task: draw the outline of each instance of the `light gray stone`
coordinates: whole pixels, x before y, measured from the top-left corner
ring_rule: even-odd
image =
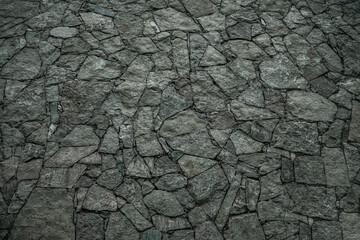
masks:
[[[183,214],[184,210],[176,198],[172,193],[160,190],[154,190],[154,191],[144,197],[144,202],[147,207],[161,214],[166,216],[175,217]]]
[[[115,195],[110,191],[98,185],[95,184],[91,187],[90,187],[85,197],[83,204],[83,208],[86,209],[94,211],[116,211],[117,209],[117,204]]]
[[[239,130],[237,130],[231,134],[230,138],[233,143],[235,147],[235,150],[237,155],[244,154],[259,152],[262,150],[263,144],[259,142],[256,141]]]
[[[78,34],[78,30],[76,28],[64,27],[57,27],[50,30],[50,35],[55,37],[62,38],[69,38],[73,37]]]
[[[193,156],[187,155],[183,155],[178,161],[179,164],[182,170],[188,178],[191,178],[209,169],[213,166],[217,164],[217,162],[213,160],[210,159]]]
[[[119,143],[119,139],[118,134],[115,129],[114,127],[110,127],[105,134],[101,144],[99,148],[99,152],[103,153],[114,154],[118,151],[120,145]]]
[[[83,80],[96,80],[113,79],[119,77],[121,73],[120,65],[116,62],[109,61],[95,56],[89,56],[82,65],[79,71],[78,75],[78,79]]]
[[[185,229],[189,229],[192,227],[187,219],[187,218],[178,217],[176,218],[172,218],[160,215],[156,215],[152,217],[152,220],[156,228],[163,232],[174,231],[174,230]]]
[[[133,240],[137,240],[140,238],[140,234],[138,233],[136,229],[130,221],[120,212],[114,212],[110,214],[110,216],[108,226],[105,233],[105,239],[110,240],[124,239]]]
[[[97,146],[90,146],[86,147],[64,147],[59,149],[61,150],[58,151],[50,158],[45,162],[44,166],[49,167],[69,167],[80,160],[81,159],[89,155],[94,152],[97,148]]]
[[[158,10],[154,12],[154,16],[155,20],[161,31],[175,30],[190,31],[190,32],[199,31],[200,29],[192,19],[183,13],[179,12],[176,10],[172,8],[167,8],[159,10]]]
[[[41,171],[38,186],[42,187],[63,188],[72,188],[86,169],[86,166],[81,164],[75,164],[73,167],[69,168],[43,168]]]

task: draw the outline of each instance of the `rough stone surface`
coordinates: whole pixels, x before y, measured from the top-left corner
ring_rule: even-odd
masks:
[[[279,0],[110,0],[69,1],[2,0],[0,6],[0,239],[11,239],[192,240],[250,239],[255,240],[292,240],[359,239],[360,145],[360,5],[358,0],[297,1]]]

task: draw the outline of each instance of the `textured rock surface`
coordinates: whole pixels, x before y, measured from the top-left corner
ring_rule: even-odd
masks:
[[[295,1],[281,0],[76,0],[69,1],[49,0],[2,0],[0,6],[0,239],[153,240],[297,240],[360,240],[360,151],[360,0]]]

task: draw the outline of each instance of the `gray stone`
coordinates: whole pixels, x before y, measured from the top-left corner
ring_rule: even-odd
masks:
[[[119,139],[118,134],[115,129],[114,127],[110,127],[105,134],[102,142],[99,148],[99,152],[104,153],[115,154],[118,150],[120,145],[119,143]]]
[[[78,74],[78,78],[81,80],[98,80],[111,79],[119,77],[121,73],[120,66],[118,63],[109,61],[95,56],[89,56],[85,61],[81,67]]]
[[[73,37],[78,34],[78,30],[76,28],[64,27],[57,27],[50,30],[50,35],[55,37],[62,38],[69,38]]]
[[[179,164],[182,170],[188,178],[191,178],[209,169],[214,166],[217,162],[213,160],[194,156],[187,155],[183,155],[178,161]]]
[[[64,40],[62,46],[62,53],[68,53],[79,54],[86,53],[91,49],[90,45],[81,38],[77,37],[72,37],[74,38],[69,38]]]
[[[247,81],[249,81],[255,78],[256,78],[255,68],[254,67],[252,61],[240,58],[236,58],[229,66],[231,70],[239,76]]]
[[[157,230],[150,229],[148,230],[147,230],[142,233],[141,240],[161,240],[162,238],[162,236],[161,231]]]
[[[360,236],[359,226],[360,224],[360,217],[359,213],[341,213],[340,216],[340,221],[342,229],[343,237],[344,240],[355,240],[359,238]]]
[[[221,168],[217,165],[212,168],[200,174],[189,180],[188,186],[188,190],[193,197],[194,197],[197,202],[203,202],[207,200],[212,197],[213,194],[218,190],[222,190],[227,186],[228,182],[226,177],[224,173]]]
[[[338,105],[345,108],[350,109],[352,108],[352,94],[341,88],[338,89],[340,90],[336,93],[330,96],[329,99]]]
[[[181,170],[178,164],[166,156],[164,156],[154,160],[154,163],[153,168],[151,168],[152,175],[155,177],[158,176],[162,176],[166,174],[173,173],[181,172]]]
[[[39,183],[38,181],[38,186],[42,187],[63,188],[72,188],[86,169],[86,166],[81,164],[75,164],[73,167],[69,168],[43,168],[40,174]]]
[[[229,221],[229,228],[225,233],[225,239],[230,240],[235,240],[239,239],[250,240],[255,239],[264,240],[265,236],[262,228],[258,219],[257,215],[252,213],[253,214],[247,214],[235,216],[231,217]]]
[[[43,238],[48,239],[52,238],[61,239],[75,239],[75,228],[72,221],[73,215],[73,199],[67,191],[63,189],[46,189],[36,188],[30,195],[29,199],[20,212],[17,217],[12,228],[9,239],[28,239],[31,235],[31,239],[38,239]]]
[[[187,78],[189,75],[190,68],[189,55],[187,41],[183,40],[179,38],[175,38],[172,43],[173,51],[173,56],[175,68],[180,78]]]
[[[148,220],[141,215],[132,204],[125,204],[121,209],[121,211],[134,225],[139,231],[143,231],[151,227],[152,225]]]
[[[288,121],[286,122],[280,122],[276,127],[274,131],[272,141],[275,147],[282,149],[288,150],[289,151],[305,153],[318,155],[320,152],[320,146],[318,140],[318,132],[316,124],[298,121]]]
[[[143,31],[143,19],[130,13],[125,11],[117,14],[114,19],[114,22],[120,34],[121,38],[130,39],[141,35]]]
[[[324,164],[322,158],[317,156],[297,156],[294,162],[295,181],[299,183],[312,184],[318,184],[325,185],[326,183]]]
[[[353,100],[352,103],[352,107],[353,105],[351,120],[349,134],[349,140],[351,141],[360,143],[360,102],[358,101]]]
[[[339,222],[335,221],[315,221],[313,225],[312,226],[312,239],[315,240],[324,240],[333,238],[336,239],[342,239],[342,230]]]
[[[234,100],[231,101],[231,109],[235,116],[237,120],[245,120],[266,119],[273,119],[278,117],[276,114],[269,110],[265,108],[260,107],[252,106],[245,104],[242,98],[244,97],[240,96],[238,99]]]
[[[240,39],[251,40],[252,32],[252,24],[241,22],[242,23],[238,23],[235,25],[227,28],[227,31],[230,37],[230,39]]]
[[[138,156],[131,160],[127,167],[126,174],[130,176],[137,177],[146,178],[150,178],[151,176],[149,169],[149,168],[144,161],[140,156]]]
[[[154,190],[154,191],[144,197],[144,202],[147,207],[163,215],[173,217],[181,215],[184,213],[184,210],[176,198],[172,193],[159,190]]]
[[[173,231],[175,230],[191,228],[191,226],[187,218],[178,217],[176,218],[172,218],[160,215],[156,215],[152,217],[152,220],[156,228],[163,232]]]
[[[43,163],[42,159],[37,159],[32,161],[20,164],[17,170],[17,179],[20,180],[25,180],[38,179],[39,177],[40,171],[42,167],[42,163]]]
[[[213,222],[207,221],[206,221],[195,228],[195,239],[204,240],[220,240],[224,239],[223,237],[216,227]]]
[[[101,216],[97,214],[93,213],[81,213],[77,215],[76,228],[76,240],[85,240],[90,238],[96,240],[100,240],[104,239],[104,222]]]
[[[328,187],[329,186],[349,187],[351,185],[350,184],[347,167],[345,159],[344,154],[341,148],[323,148],[322,151],[322,156],[325,168],[325,173]]]
[[[141,54],[152,53],[154,53],[160,50],[156,47],[156,46],[152,41],[150,38],[146,37],[141,37],[143,38],[136,38],[131,41],[132,46]]]
[[[263,175],[260,179],[260,183],[261,189],[260,187],[261,192],[260,196],[260,200],[265,200],[269,199],[274,198],[284,193],[284,189],[282,185],[280,173],[280,171],[273,171],[264,176]]]
[[[253,60],[263,60],[263,58],[267,57],[267,55],[259,46],[254,43],[250,41],[242,40],[230,40],[226,45],[231,51],[239,57],[244,59]]]
[[[133,240],[137,240],[140,238],[140,234],[136,231],[136,229],[128,219],[120,212],[115,212],[110,214],[110,216],[108,226],[105,233],[105,239],[110,240],[124,239]]]
[[[216,49],[210,45],[208,45],[200,62],[199,66],[208,67],[206,66],[222,65],[227,63],[226,58]]]
[[[1,174],[0,177],[1,185],[3,185],[4,180],[6,184],[12,177],[16,175],[16,172],[19,165],[19,161],[20,159],[16,157],[12,157],[4,161],[0,162],[0,170]]]
[[[1,123],[1,133],[3,141],[3,147],[9,147],[21,145],[25,144],[25,138],[23,134],[16,128],[13,128],[7,124],[3,123],[2,125]]]
[[[91,126],[83,125],[77,125],[61,142],[62,147],[63,146],[85,146],[98,145],[100,141],[98,137],[94,132],[92,127]]]
[[[39,74],[41,65],[41,60],[38,52],[34,49],[28,48],[24,48],[2,67],[0,74],[1,77],[7,79],[20,80],[33,79]]]
[[[206,31],[212,31],[225,30],[225,16],[222,14],[218,12],[214,12],[216,13],[206,16],[205,16],[198,18],[199,21],[201,25],[204,29]]]
[[[187,178],[180,174],[167,174],[169,175],[165,175],[159,178],[159,180],[155,182],[155,187],[156,185],[157,189],[167,191],[172,191],[177,190],[186,186],[187,184]]]
[[[288,110],[295,116],[301,119],[307,120],[314,121],[332,122],[337,111],[337,108],[335,104],[323,97],[315,93],[308,92],[302,91],[289,91],[287,96],[288,96],[287,102]]]
[[[170,240],[193,240],[194,238],[194,231],[190,230],[180,230],[176,231],[171,235]]]
[[[356,95],[360,95],[360,80],[359,78],[349,77],[339,82],[338,83],[339,86],[352,93]]]
[[[330,71],[337,72],[342,72],[343,68],[341,59],[331,48],[328,44],[324,43],[317,47],[317,50],[321,57],[325,60],[325,64],[328,68]]]
[[[217,9],[215,5],[209,0],[199,0],[201,1],[195,0],[184,0],[183,4],[184,4],[185,7],[190,13],[192,15],[195,17],[199,17],[201,16],[208,15],[217,11]]]
[[[83,204],[83,208],[94,211],[116,211],[117,209],[117,205],[116,198],[112,192],[98,185],[95,184],[91,187],[90,187],[85,197]]]
[[[174,192],[174,194],[178,200],[185,208],[189,209],[193,208],[196,204],[194,199],[190,194],[185,188],[182,188]]]
[[[168,8],[164,9],[158,10],[154,12],[154,16],[155,20],[161,31],[175,30],[190,31],[190,32],[199,31],[200,29],[192,19],[183,13],[179,12],[172,8]]]
[[[356,147],[344,143],[344,151],[346,162],[348,167],[349,179],[350,181],[354,181],[353,180],[360,168],[360,162],[357,160],[360,159],[360,153]]]
[[[125,46],[120,37],[118,35],[117,37],[113,37],[108,39],[106,39],[102,41],[101,42],[102,49],[104,50],[106,54],[111,54],[119,51],[126,47]],[[122,63],[121,60],[120,63]],[[110,60],[112,60],[111,58]]]
[[[323,96],[327,98],[337,91],[338,87],[331,81],[328,80],[324,77],[320,77],[310,81],[310,86],[318,93]]]
[[[246,135],[242,132],[239,129],[231,134],[230,138],[233,143],[235,147],[235,151],[237,155],[244,154],[252,153],[256,152],[260,152],[262,150],[263,144],[254,140],[250,137]]]
[[[297,68],[285,55],[279,54],[269,60],[263,62],[259,65],[260,71],[260,75],[262,80],[271,87],[279,89],[303,89],[307,86],[307,81],[302,77],[300,72]]]
[[[121,173],[120,173],[118,169],[108,169],[110,170],[103,171],[96,181],[99,185],[111,190],[115,188],[120,185],[123,179],[123,177]]]
[[[80,160],[81,159],[89,155],[94,152],[97,148],[97,146],[91,146],[87,147],[64,147],[59,149],[61,150],[58,151],[50,158],[45,162],[44,166],[49,167],[69,167]]]
[[[86,29],[95,33],[95,37],[103,35],[106,36],[106,35],[110,36],[118,34],[117,33],[117,29],[116,31],[115,26],[112,20],[112,18],[101,15],[96,13],[90,12],[84,12],[79,14],[85,23]],[[96,35],[96,31],[102,31],[97,34]],[[100,33],[102,32],[103,34]]]
[[[125,178],[124,181],[114,192],[117,196],[121,196],[122,197],[126,200],[131,203],[133,203],[140,200],[142,197],[141,187],[139,183],[138,183],[134,180],[129,178]]]

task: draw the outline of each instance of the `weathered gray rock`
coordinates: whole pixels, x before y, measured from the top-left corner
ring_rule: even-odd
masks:
[[[5,147],[9,147],[21,145],[25,144],[25,138],[23,134],[16,128],[14,128],[5,123],[1,124],[1,133],[3,140],[3,146]]]
[[[202,58],[200,62],[199,66],[208,67],[206,66],[222,65],[227,63],[226,59],[220,52],[210,45],[208,45]]]
[[[91,187],[90,187],[85,197],[83,204],[83,208],[94,211],[116,211],[117,209],[117,204],[115,195],[110,191],[98,185],[95,184]]]
[[[104,222],[101,216],[97,214],[93,213],[81,213],[77,215],[76,228],[76,240],[85,240],[91,238],[96,240],[100,240],[104,239]]]
[[[41,60],[39,54],[35,49],[29,48],[25,48],[17,54],[8,62],[3,67],[0,73],[0,76],[3,78],[17,80],[21,80],[32,79],[38,75],[40,71],[41,64]]]
[[[190,31],[190,32],[199,31],[200,29],[196,23],[189,17],[183,13],[179,12],[172,8],[168,8],[164,9],[158,10],[154,12],[154,16],[155,20],[161,31],[175,30]]]
[[[72,188],[86,169],[86,166],[81,164],[75,164],[73,167],[69,168],[43,168],[40,174],[39,183],[38,181],[38,186],[42,187],[63,188]]]
[[[94,132],[92,127],[91,126],[83,125],[78,125],[61,141],[61,145],[66,146],[85,146],[98,145],[100,141],[98,137]]]
[[[95,56],[88,56],[80,69],[77,77],[81,80],[98,80],[111,79],[119,77],[121,73],[120,65],[116,62],[109,61]]]
[[[192,15],[195,17],[199,17],[201,16],[208,15],[217,11],[217,9],[215,5],[209,0],[199,0],[201,1],[193,0],[186,0],[183,2],[185,7],[190,13]]]
[[[139,231],[143,231],[151,227],[152,225],[148,220],[141,215],[132,204],[125,204],[121,209],[121,211],[134,225]]]
[[[223,190],[227,184],[227,179],[224,173],[221,168],[217,165],[212,168],[200,174],[189,180],[188,187],[190,194],[194,197],[197,202],[203,202],[207,200],[212,197],[213,194],[218,190]]]
[[[115,154],[118,150],[120,145],[119,143],[119,139],[118,134],[115,129],[114,127],[110,127],[107,131],[99,148],[99,152],[111,154]]]
[[[152,220],[156,228],[163,232],[173,231],[175,230],[191,228],[191,226],[187,218],[178,217],[176,218],[172,218],[160,215],[156,215],[152,217]]]
[[[360,236],[359,226],[360,224],[360,217],[359,213],[341,213],[340,216],[340,221],[342,229],[343,235],[343,239],[346,240],[354,240],[359,238]]]
[[[108,226],[105,233],[105,239],[111,240],[122,239],[137,240],[140,238],[140,234],[138,233],[136,229],[130,221],[120,212],[115,212],[110,214],[110,216]]]
[[[96,182],[101,186],[106,187],[106,188],[111,190],[115,188],[120,185],[123,179],[123,177],[121,173],[120,173],[118,169],[110,169],[101,173]]]
[[[255,239],[264,240],[265,236],[260,224],[260,223],[256,214],[243,214],[245,215],[240,215],[231,217],[229,221],[229,228],[225,233],[225,239],[229,240],[244,239],[248,240]]]
[[[55,37],[62,38],[69,38],[73,37],[78,34],[78,30],[76,28],[64,27],[58,27],[50,30],[50,35]]]
[[[36,188],[31,194],[27,202],[19,213],[12,228],[9,239],[30,239],[28,238],[35,239],[43,238],[47,239],[51,238],[64,239],[75,239],[75,228],[72,221],[73,215],[73,199],[67,191],[63,189],[46,189]]]
[[[199,21],[204,30],[209,31],[215,31],[220,30],[220,31],[225,29],[225,17],[223,14],[216,12],[216,13],[198,18]]]
[[[154,53],[160,50],[156,47],[156,46],[152,41],[151,39],[147,37],[142,37],[144,38],[137,38],[133,39],[131,43],[134,48],[140,53],[143,54],[150,53]]]
[[[352,106],[353,106],[351,119],[349,135],[349,139],[350,141],[359,142],[360,144],[360,102],[355,100],[353,101],[352,102]]]
[[[201,240],[207,240],[205,239],[213,240],[217,239],[222,240],[223,238],[223,237],[220,233],[216,227],[213,222],[207,221],[206,221],[195,228],[195,238]]]
[[[348,187],[351,185],[350,184],[347,167],[345,159],[344,154],[341,148],[323,148],[322,151],[322,156],[325,168],[325,173],[328,187],[329,186],[339,186]]]
[[[227,28],[227,31],[230,37],[230,39],[240,39],[251,40],[252,32],[252,24],[247,23],[243,22],[239,22],[241,23],[238,23],[233,26]]]
[[[178,161],[179,164],[182,170],[188,178],[191,178],[209,169],[217,163],[216,161],[209,159],[198,157],[187,155],[183,155]]]
[[[279,89],[303,89],[306,87],[307,83],[306,79],[303,78],[300,72],[297,68],[285,55],[279,54],[269,60],[262,62],[259,66],[261,79],[267,84],[271,87]]]
[[[356,95],[360,95],[360,80],[357,78],[347,78],[344,80],[339,82],[338,85],[343,88],[352,93]]]
[[[162,238],[162,236],[161,231],[157,230],[150,229],[148,230],[147,230],[142,233],[141,240],[161,240]]]
[[[320,184],[325,185],[326,181],[324,165],[322,158],[317,156],[297,156],[294,162],[295,181],[299,183],[312,184]]]
[[[260,178],[261,193],[260,196],[260,200],[265,200],[273,198],[280,195],[284,193],[284,189],[281,181],[280,172],[278,171],[274,171]]]
[[[188,47],[187,41],[179,38],[177,38],[172,41],[173,50],[174,64],[180,78],[187,78],[189,75],[190,67]]]
[[[318,140],[318,132],[316,124],[312,123],[303,122],[297,121],[290,121],[286,122],[280,122],[276,127],[274,131],[273,136],[272,143],[273,141],[275,147],[283,149],[290,151],[299,152],[318,155],[320,152],[320,146]]]
[[[342,239],[342,231],[340,223],[336,221],[315,221],[313,225],[312,226],[312,238],[315,240],[325,240],[331,238],[335,238]]]
[[[96,13],[90,12],[84,12],[80,14],[81,17],[85,23],[86,29],[90,31],[93,31],[94,35],[99,38],[103,38],[107,36],[112,36],[117,34],[118,33],[112,20],[112,18],[101,15]]]
[[[248,60],[240,58],[236,58],[229,66],[231,70],[239,76],[247,81],[254,79],[256,76],[255,69],[252,62]]]
[[[265,119],[273,119],[278,117],[276,114],[269,110],[265,108],[258,107],[245,104],[241,96],[237,99],[231,101],[231,109],[235,116],[238,120],[246,120]]]
[[[140,156],[138,156],[131,160],[127,167],[126,174],[130,176],[137,177],[146,178],[150,178],[151,176],[149,169],[149,168],[144,161]]]
[[[23,163],[20,164],[17,170],[17,179],[20,180],[25,180],[38,179],[39,177],[40,171],[42,167],[43,160],[41,159],[36,159],[29,162]]]
[[[49,167],[69,167],[80,160],[81,159],[89,155],[94,152],[97,148],[97,146],[90,146],[86,147],[65,147],[61,148],[49,159],[45,162],[44,166]]]
[[[259,152],[262,150],[263,144],[259,142],[256,141],[239,130],[237,130],[231,134],[230,138],[233,143],[235,147],[235,151],[237,155],[244,154]]]
[[[172,191],[177,190],[186,186],[187,184],[187,178],[180,174],[167,174],[169,175],[165,175],[159,178],[159,180],[155,182],[155,187],[156,185],[157,189],[167,191]]]
[[[335,104],[323,97],[315,93],[308,92],[302,91],[289,91],[287,96],[288,96],[287,102],[288,110],[295,116],[301,119],[312,121],[325,121],[332,122],[337,111],[337,108]]]
[[[317,50],[321,57],[324,59],[325,63],[329,70],[334,72],[338,72],[340,73],[343,69],[341,58],[332,50],[328,44],[324,43],[317,47]]]
[[[227,43],[227,45],[231,51],[239,57],[244,59],[253,60],[262,60],[267,57],[267,54],[257,45],[253,42],[244,40],[232,40]]]
[[[153,210],[161,214],[166,216],[175,217],[183,214],[184,210],[176,198],[172,193],[164,191],[158,190],[154,190],[154,191],[144,197],[144,202],[148,208]]]

